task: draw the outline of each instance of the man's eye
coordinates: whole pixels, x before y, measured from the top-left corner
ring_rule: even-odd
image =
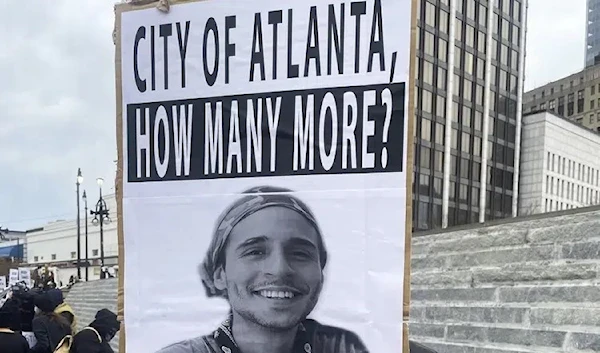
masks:
[[[305,251],[295,251],[291,254],[296,257],[298,258],[305,259],[309,259],[312,257],[310,253]]]
[[[260,256],[265,254],[265,251],[262,249],[250,249],[243,254],[246,256]]]

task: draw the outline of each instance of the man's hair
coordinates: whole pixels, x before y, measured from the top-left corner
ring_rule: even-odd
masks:
[[[215,287],[213,275],[218,268],[224,264],[224,254],[227,243],[232,230],[239,222],[258,211],[268,207],[283,207],[294,211],[303,216],[316,230],[320,263],[322,270],[325,266],[327,261],[327,254],[320,228],[311,210],[303,201],[292,195],[293,191],[285,188],[269,186],[257,186],[243,192],[241,197],[235,201],[220,214],[215,226],[211,242],[204,261],[200,266],[200,275],[208,297],[218,296],[227,298],[226,290],[220,290]]]

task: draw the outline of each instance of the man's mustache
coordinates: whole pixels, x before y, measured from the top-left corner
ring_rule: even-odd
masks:
[[[277,288],[283,290],[288,290],[296,293],[297,294],[307,294],[310,290],[309,286],[305,283],[296,279],[289,278],[285,279],[281,279],[267,280],[256,283],[249,286],[248,289],[253,292],[263,290],[267,290],[271,288]]]

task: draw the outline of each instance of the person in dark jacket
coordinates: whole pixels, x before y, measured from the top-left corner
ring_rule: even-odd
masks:
[[[114,352],[109,343],[120,329],[120,322],[117,318],[116,314],[107,309],[101,309],[97,313],[93,322],[87,327],[78,332],[75,336],[71,348],[70,353],[114,353]]]
[[[18,303],[12,299],[8,299],[0,309],[0,352],[7,353],[28,353],[29,349],[29,346],[26,338],[19,333],[14,331],[15,322],[19,322],[18,315],[19,317],[19,310]]]
[[[74,312],[70,305],[64,302],[64,298],[63,294],[61,290],[56,288],[54,289],[50,289],[47,293],[51,300],[52,300],[52,304],[56,306],[54,312],[64,317],[69,323],[71,328],[72,334],[76,334],[76,326],[77,324]]]
[[[33,320],[32,325],[34,334],[37,341],[34,347],[31,348],[30,353],[52,353],[63,338],[67,335],[71,335],[71,328],[68,321],[62,316],[55,313],[54,310],[57,305],[47,293],[41,293],[36,296],[34,300],[35,307],[37,308],[38,313]]]

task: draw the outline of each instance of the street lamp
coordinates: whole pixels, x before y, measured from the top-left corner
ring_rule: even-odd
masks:
[[[81,242],[80,221],[80,197],[79,193],[80,185],[83,181],[82,173],[80,168],[78,168],[78,172],[76,181],[77,205],[77,274],[79,281],[81,278]]]
[[[104,267],[104,252],[103,223],[110,223],[109,210],[107,206],[105,201],[102,196],[102,186],[104,181],[102,178],[98,178],[97,181],[99,188],[99,199],[96,205],[95,210],[90,210],[90,214],[95,216],[93,220],[92,219],[92,224],[100,226],[100,247],[101,267]]]
[[[88,234],[88,208],[86,191],[84,189],[82,197],[83,201],[84,199],[85,219],[85,241],[86,245],[85,246],[85,260],[86,266],[85,271],[85,275],[86,283],[89,279],[89,262],[88,249],[89,245]]]

